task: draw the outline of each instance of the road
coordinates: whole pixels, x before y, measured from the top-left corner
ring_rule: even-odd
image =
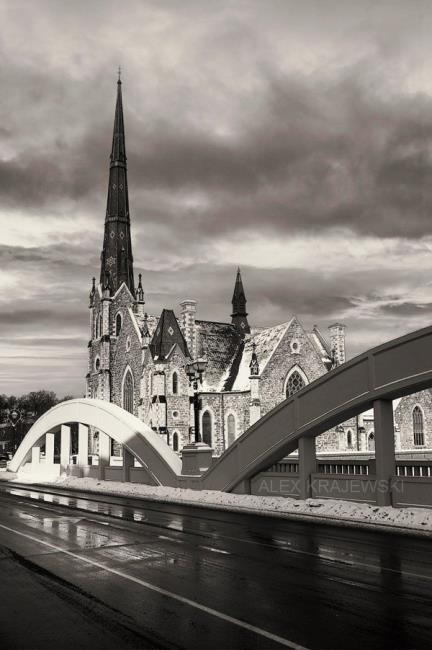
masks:
[[[170,504],[164,504],[129,498],[80,493],[54,488],[19,487],[4,484],[0,486],[0,566],[8,579],[0,580],[0,637],[2,649],[68,648],[68,644],[59,645],[58,638],[66,638],[74,648],[130,648],[269,649],[286,647],[296,649],[395,649],[432,648],[432,540],[418,538]],[[40,594],[42,589],[54,599],[50,606]],[[24,588],[12,579],[14,572],[22,577]],[[97,631],[98,644],[92,638]]]

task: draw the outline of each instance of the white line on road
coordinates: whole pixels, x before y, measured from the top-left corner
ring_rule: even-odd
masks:
[[[0,523],[0,528],[28,539],[34,542],[44,545],[64,554],[130,581],[150,590],[177,601],[200,610],[208,614],[247,630],[280,644],[293,650],[308,650],[307,648],[267,631],[225,614],[224,613],[182,596],[115,569],[109,567],[101,563],[89,559],[50,543],[4,525]]]
[[[200,548],[217,553],[230,555],[231,553],[225,550],[203,545],[199,545],[199,549]]]

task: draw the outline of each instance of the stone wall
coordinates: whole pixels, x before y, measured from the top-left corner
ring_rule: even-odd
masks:
[[[424,447],[428,448],[432,448],[432,390],[426,390],[415,394],[407,396],[400,401],[395,411],[394,420],[395,418],[395,424],[398,428],[398,435],[400,442],[400,448],[404,450],[420,448],[414,445],[413,424],[413,410],[415,406],[419,406],[423,414]]]

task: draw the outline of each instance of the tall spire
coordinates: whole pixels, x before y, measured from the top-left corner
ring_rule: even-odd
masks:
[[[247,319],[246,304],[247,300],[246,299],[241,276],[240,269],[238,267],[232,302],[232,324],[236,326],[236,327],[242,335],[250,332],[250,328]]]
[[[135,296],[132,249],[131,245],[127,174],[127,164],[122,99],[122,84],[119,73],[117,84],[117,96],[110,163],[109,179],[105,225],[103,248],[101,256],[101,271],[100,280],[103,285],[108,276],[110,279],[110,292],[115,293],[123,282],[127,285],[133,296]]]

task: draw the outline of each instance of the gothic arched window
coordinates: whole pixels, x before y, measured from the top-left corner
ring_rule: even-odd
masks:
[[[413,410],[413,430],[414,446],[424,446],[424,435],[423,414],[421,410],[418,406],[415,406]]]
[[[295,369],[289,376],[286,383],[286,397],[290,397],[303,388],[306,384],[304,379],[300,373]]]
[[[202,438],[203,442],[210,446],[211,446],[212,442],[212,422],[211,415],[209,411],[205,411],[202,417]]]
[[[347,447],[352,447],[352,432],[353,431],[349,430],[347,432]]]
[[[178,433],[176,432],[173,433],[172,442],[173,450],[176,451],[178,451],[179,443],[178,437]]]
[[[98,337],[101,337],[103,332],[102,323],[103,323],[102,318],[102,314],[100,314],[99,317],[99,325],[98,329],[99,329]]]
[[[133,414],[134,410],[134,398],[133,379],[130,370],[128,370],[125,377],[123,387],[123,408],[127,411]]]
[[[120,313],[118,313],[116,317],[116,321],[115,332],[116,337],[118,337],[120,333],[122,325],[122,317]]]
[[[375,438],[374,433],[373,431],[369,433],[368,438],[368,450],[371,451],[375,450]]]
[[[177,394],[178,392],[178,376],[177,372],[174,372],[172,376],[172,392],[173,394]]]
[[[235,440],[236,428],[235,416],[233,414],[229,414],[227,418],[227,438],[228,446],[232,444]]]

